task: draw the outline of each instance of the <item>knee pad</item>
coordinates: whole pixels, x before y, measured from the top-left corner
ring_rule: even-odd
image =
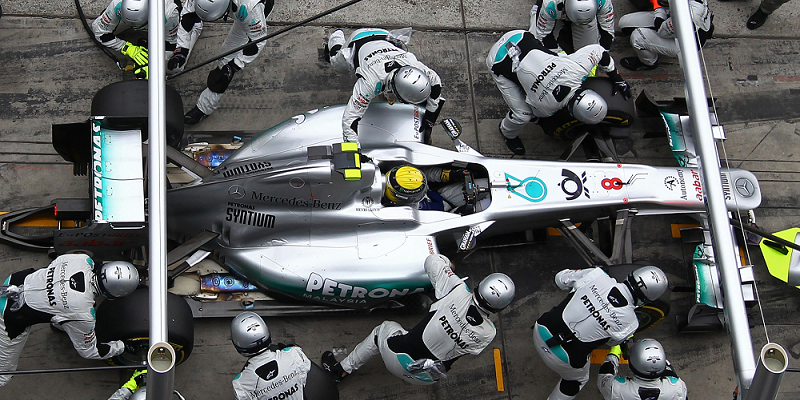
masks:
[[[581,388],[581,383],[577,381],[567,380],[560,380],[559,390],[564,394],[570,396],[575,396],[580,392]]]
[[[233,75],[230,76],[230,79],[223,74],[222,73],[219,67],[217,67],[209,73],[207,80],[207,86],[212,92],[221,94],[225,92],[230,83],[232,79]]]

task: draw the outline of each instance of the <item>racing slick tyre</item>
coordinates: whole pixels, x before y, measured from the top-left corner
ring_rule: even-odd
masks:
[[[630,126],[634,123],[635,107],[632,99],[625,100],[620,93],[612,96],[613,88],[613,83],[609,78],[601,77],[590,77],[585,80],[581,87],[594,90],[606,100],[608,107],[607,117],[594,127],[581,122],[570,115],[566,108],[563,108],[551,117],[541,118],[538,123],[546,135],[562,140],[571,141],[591,129],[597,127],[606,131],[613,138],[624,138],[630,136]]]
[[[639,324],[639,326],[636,332],[640,332],[656,325],[669,313],[671,306],[670,295],[671,291],[667,290],[663,295],[654,301],[648,301],[642,307],[637,307],[635,311]],[[603,268],[610,276],[619,282],[624,281],[631,272],[636,269],[645,265],[653,265],[650,263],[644,263],[642,264],[621,264]]]
[[[320,366],[313,361],[311,361],[311,368],[308,373],[303,391],[303,396],[305,400],[339,400],[339,394],[337,386],[330,373],[327,372]]]
[[[130,295],[117,299],[104,301],[97,307],[96,314],[97,321],[96,330],[98,341],[102,343],[117,340],[123,341],[126,348],[125,352],[108,360],[113,365],[139,365],[145,360],[149,344],[149,290],[145,288],[140,288]],[[190,357],[193,347],[194,333],[192,312],[189,306],[183,298],[169,292],[167,296],[168,322],[168,341],[175,351],[176,355],[176,365],[180,364]]]
[[[99,90],[92,99],[91,116],[118,117],[104,123],[113,124],[108,128],[117,129],[142,129],[143,140],[148,138],[148,128],[147,119],[149,108],[147,80],[137,80],[115,82]],[[165,117],[166,121],[167,145],[180,150],[186,144],[182,142],[184,131],[183,104],[180,95],[175,88],[166,85],[166,113]]]

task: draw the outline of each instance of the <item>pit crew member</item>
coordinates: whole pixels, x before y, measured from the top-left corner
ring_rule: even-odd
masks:
[[[660,7],[652,11],[644,11],[626,14],[620,20],[620,26],[621,30],[634,29],[629,40],[638,57],[628,57],[620,59],[620,64],[626,69],[636,71],[652,70],[658,67],[659,56],[678,57],[680,51],[670,13],[668,0],[657,0]],[[714,30],[713,16],[708,7],[707,0],[693,0],[689,2],[690,10],[697,38],[701,46],[712,36]]]
[[[611,0],[538,0],[530,11],[531,21],[529,31],[550,50],[557,53],[563,50],[570,53],[590,44],[599,44],[609,51],[615,36],[615,24],[613,4]],[[567,39],[571,37],[571,41]]]
[[[473,292],[468,289],[466,283],[453,273],[453,266],[448,258],[440,254],[434,254],[427,257],[424,266],[434,288],[437,301],[432,304],[428,315],[408,332],[398,322],[386,321],[376,327],[341,363],[337,362],[332,352],[326,351],[322,356],[322,365],[339,381],[362,366],[372,357],[380,354],[388,370],[394,375],[411,384],[428,385],[446,377],[446,373],[457,359],[467,354],[478,355],[488,346],[495,337],[496,329],[489,316],[507,307],[513,300],[515,293],[514,283],[507,275],[500,273],[490,274],[480,282]]]
[[[617,376],[621,351],[619,346],[613,346],[600,369],[598,377],[598,387],[605,400],[645,400],[649,399],[666,400],[685,400],[687,396],[687,386],[677,375],[668,360],[661,344],[656,340],[647,338],[638,340],[631,348],[629,352],[629,366],[635,376],[631,377]]]
[[[581,88],[582,81],[592,74],[595,67],[614,81],[614,94],[620,92],[626,100],[631,97],[629,85],[620,75],[615,67],[613,59],[602,46],[595,44],[588,45],[569,55],[562,53],[556,54],[548,50],[529,31],[515,30],[503,35],[490,50],[486,62],[499,89],[510,110],[501,123],[499,129],[508,148],[516,155],[525,155],[525,148],[518,135],[529,121],[551,116],[565,106],[572,116],[585,124],[596,124],[604,119],[608,110],[606,102],[597,92]]]
[[[125,350],[122,341],[98,343],[95,333],[95,321],[94,310],[95,298],[101,294],[110,299],[126,296],[134,291],[138,285],[139,277],[136,268],[130,263],[118,261],[108,262],[95,275],[93,259],[84,254],[68,254],[57,257],[45,268],[37,270],[32,268],[14,273],[7,278],[2,285],[4,289],[0,291],[0,371],[15,371],[21,354],[28,337],[31,325],[50,322],[54,327],[63,329],[69,336],[74,347],[84,359],[106,359],[120,354]],[[11,379],[12,375],[0,375],[0,388]]]
[[[358,78],[343,115],[342,125],[344,142],[358,142],[358,124],[373,99],[382,93],[391,105],[398,100],[403,103],[418,104],[425,102],[425,113],[420,128],[424,135],[426,144],[430,142],[430,131],[434,125],[439,108],[441,89],[441,80],[436,72],[417,60],[415,55],[405,50],[405,42],[387,30],[376,28],[362,28],[353,32],[348,40],[345,40],[344,32],[338,29],[329,37],[328,46],[331,64],[336,72],[354,71]]]
[[[634,310],[647,300],[655,300],[667,290],[668,282],[665,274],[658,267],[646,266],[632,271],[624,282],[619,283],[599,268],[576,270],[565,269],[555,276],[556,285],[563,290],[570,290],[570,294],[557,306],[540,316],[533,327],[533,339],[536,350],[546,365],[560,375],[561,379],[549,396],[548,400],[569,400],[576,396],[589,379],[590,368],[589,357],[592,351],[602,345],[617,345],[633,335],[639,324]]]
[[[237,400],[266,400],[271,399],[304,400],[304,389],[312,362],[306,357],[301,348],[295,345],[273,344],[269,330],[262,318],[253,312],[247,311],[236,316],[231,323],[231,340],[238,353],[248,358],[240,373],[234,378],[232,382]]]
[[[193,9],[199,20],[210,22],[229,15],[233,18],[233,24],[220,49],[222,53],[252,42],[252,44],[239,51],[219,59],[217,67],[210,72],[207,79],[207,87],[201,94],[195,106],[185,114],[184,120],[186,124],[192,125],[199,123],[218,108],[220,99],[230,84],[235,74],[258,57],[267,41],[254,42],[268,35],[266,21],[274,6],[274,0],[190,0],[186,4],[187,14]],[[187,16],[187,26],[190,21]],[[194,6],[189,5],[194,1]],[[191,21],[196,24],[196,19]],[[182,24],[181,29],[186,29]]]

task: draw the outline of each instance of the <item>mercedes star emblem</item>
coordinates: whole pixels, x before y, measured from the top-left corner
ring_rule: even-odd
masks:
[[[753,182],[747,178],[740,178],[735,181],[735,187],[738,193],[743,197],[748,198],[755,194],[755,186]]]
[[[240,186],[236,185],[230,187],[228,194],[235,199],[239,199],[243,198],[246,194],[246,193],[245,189]]]

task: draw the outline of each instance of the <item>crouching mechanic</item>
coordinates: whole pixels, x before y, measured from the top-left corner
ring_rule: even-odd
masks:
[[[667,359],[662,346],[659,342],[653,339],[641,339],[636,342],[629,351],[629,366],[635,377],[627,377],[617,376],[621,351],[619,346],[613,346],[600,369],[598,377],[598,387],[605,400],[685,400],[687,396],[687,386],[677,375]]]
[[[490,49],[486,62],[499,89],[510,110],[501,123],[499,129],[508,148],[516,155],[525,155],[525,149],[519,135],[524,126],[533,119],[549,117],[565,107],[574,118],[586,124],[597,124],[605,118],[608,108],[604,98],[592,90],[580,88],[584,79],[593,73],[594,68],[606,73],[614,83],[613,95],[620,91],[624,99],[630,99],[631,95],[629,86],[615,68],[614,60],[602,46],[595,44],[586,46],[569,55],[562,53],[556,54],[547,49],[529,31],[515,30],[504,34]]]
[[[513,300],[515,293],[514,283],[507,275],[500,273],[490,274],[479,283],[473,293],[461,279],[453,273],[453,266],[448,258],[440,254],[434,254],[427,257],[424,266],[434,288],[437,301],[431,305],[429,314],[409,332],[395,321],[385,321],[374,329],[340,364],[328,350],[322,356],[323,367],[334,375],[337,382],[362,366],[373,356],[380,354],[388,370],[394,375],[411,384],[428,385],[446,377],[446,373],[457,359],[466,354],[478,355],[489,345],[496,335],[496,329],[489,316],[507,307]]]
[[[119,37],[124,32],[131,30],[138,31],[146,30],[148,22],[149,12],[147,0],[112,0],[106,9],[92,22],[92,30],[97,40],[102,44],[131,58],[135,64],[134,72],[138,77],[147,79],[148,74],[149,53],[146,46],[136,45]],[[182,6],[179,0],[165,0],[165,60],[171,57],[176,47],[178,27],[180,20],[180,12]],[[178,70],[171,70],[168,65],[167,74],[178,72]]]
[[[547,400],[569,400],[576,396],[589,379],[590,368],[589,357],[594,349],[606,344],[615,345],[623,342],[638,329],[638,321],[634,310],[648,300],[655,300],[667,290],[668,282],[664,273],[658,267],[646,266],[635,270],[621,283],[610,277],[600,267],[578,270],[563,270],[556,275],[555,282],[561,290],[570,290],[570,294],[558,305],[541,316],[532,328],[536,350],[546,365],[560,375],[561,379],[549,396]]]
[[[231,340],[237,351],[248,359],[241,371],[232,381],[236,398],[240,400],[266,400],[271,399],[304,400],[304,389],[311,366],[311,361],[306,357],[301,348],[295,345],[273,344],[269,330],[262,318],[253,312],[247,311],[236,316],[231,323]]]
[[[670,13],[668,0],[658,0],[657,4],[661,6],[653,11],[645,11],[626,14],[620,20],[620,27],[623,31],[632,30],[630,41],[638,57],[627,57],[620,60],[620,64],[626,69],[636,71],[652,70],[658,68],[659,56],[678,57],[680,50]],[[693,0],[689,2],[691,16],[698,42],[702,46],[714,33],[713,16],[708,7],[707,0]]]
[[[110,299],[126,296],[138,287],[139,277],[136,268],[130,263],[118,261],[105,263],[95,275],[93,261],[89,256],[82,254],[59,255],[48,267],[34,271],[32,268],[14,273],[3,282],[5,288],[0,293],[0,371],[16,371],[18,362],[32,325],[49,322],[55,326],[61,328],[69,335],[74,347],[84,359],[106,359],[120,354],[125,350],[122,341],[98,343],[94,330],[95,326],[94,306],[95,298],[101,294]],[[11,375],[0,375],[0,387],[4,385],[11,379]]]
[[[233,79],[235,73],[241,70],[246,65],[256,60],[265,45],[266,41],[255,42],[267,35],[267,26],[266,21],[274,6],[274,0],[194,0],[193,11],[200,20],[208,22],[214,21],[230,14],[233,18],[233,24],[220,49],[224,53],[246,44],[253,43],[239,51],[219,59],[217,67],[210,72],[207,79],[207,87],[201,94],[195,106],[185,114],[184,119],[185,123],[191,125],[199,123],[218,108],[220,99]],[[187,12],[192,9],[191,5],[187,3]]]
[[[562,50],[571,53],[585,46],[592,44],[599,44],[609,51],[615,36],[615,24],[613,4],[611,0],[538,0],[531,10],[530,15],[531,20],[529,30],[537,40],[541,41],[545,47],[556,53]]]
[[[364,28],[354,31],[347,42],[341,29],[336,31],[330,36],[328,43],[331,64],[337,72],[354,71],[358,78],[343,115],[342,128],[345,142],[358,142],[358,124],[374,97],[383,94],[391,105],[398,100],[403,103],[414,104],[426,103],[425,112],[420,128],[426,143],[430,143],[430,133],[438,115],[441,89],[441,80],[437,73],[417,60],[416,56],[404,49],[405,43],[386,30],[375,28]]]

